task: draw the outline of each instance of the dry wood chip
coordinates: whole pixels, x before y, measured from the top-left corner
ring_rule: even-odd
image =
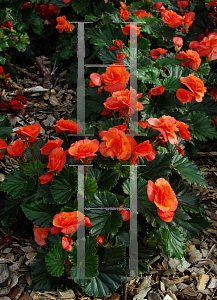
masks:
[[[147,294],[151,288],[150,286],[151,282],[151,277],[153,276],[150,276],[152,275],[148,276],[144,279],[143,280],[139,287],[138,288],[137,292],[139,293],[135,296],[134,296],[133,300],[143,300],[144,298]]]
[[[119,300],[120,298],[120,294],[116,293],[115,293],[108,299],[111,300]]]
[[[205,290],[206,288],[206,286],[209,280],[209,275],[205,274],[203,274],[199,276],[199,280],[197,284],[197,290]]]

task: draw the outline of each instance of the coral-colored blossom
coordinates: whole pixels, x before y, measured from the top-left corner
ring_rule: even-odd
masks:
[[[217,59],[217,33],[213,32],[215,33],[210,33],[208,36],[203,38],[203,39],[197,47],[197,50],[200,56],[207,56],[207,58],[209,61]]]
[[[80,125],[73,121],[68,119],[69,120],[65,120],[62,118],[58,121],[56,121],[56,125],[52,125],[55,127],[56,133],[66,132],[75,133],[79,133],[81,132],[83,128],[80,127]]]
[[[116,55],[116,59],[119,64],[126,56],[127,58],[127,55],[123,53],[119,53]]]
[[[111,157],[112,159],[116,156],[118,159],[123,160],[127,160],[130,158],[131,154],[137,145],[137,143],[133,138],[133,137],[129,135],[125,135],[123,131],[119,130],[116,128],[111,128],[107,131],[101,131],[99,134],[103,141],[99,146],[99,150],[102,155],[106,157]]]
[[[185,103],[187,103],[194,100],[195,98],[195,97],[194,93],[191,92],[185,89],[181,88],[176,91],[176,96],[180,102]]]
[[[47,173],[39,177],[40,180],[42,185],[45,184],[50,181],[53,177],[54,173]]]
[[[127,7],[130,7],[128,6],[124,3],[125,2],[120,1],[121,6],[119,10],[120,15],[121,13],[121,18],[124,20],[129,20],[129,17],[128,16],[132,14],[128,11],[127,12]]]
[[[108,97],[104,103],[105,108],[117,111],[119,111],[120,118],[122,116],[127,116],[130,114],[134,114],[135,111],[140,111],[143,107],[143,105],[139,102],[137,102],[137,98],[141,98],[141,95],[137,95],[137,94],[136,90],[131,87],[130,86],[130,91],[127,89],[123,91],[119,91],[115,92],[112,93],[112,97]]]
[[[162,3],[163,2],[156,2],[154,5],[155,8],[160,12],[164,11],[165,10],[166,10]]]
[[[59,139],[55,139],[57,140],[49,140],[41,149],[40,147],[41,154],[46,155],[48,156],[51,152],[54,149],[61,146],[63,142],[63,140]]]
[[[190,27],[191,27],[195,18],[195,14],[194,12],[190,12],[188,13],[184,13],[184,15],[182,21],[182,27],[180,31],[183,33],[187,32],[188,34],[189,28]],[[187,28],[184,28],[185,27]]]
[[[69,237],[62,237],[62,245],[63,249],[69,252],[73,251],[72,250],[73,240]]]
[[[24,126],[26,127],[21,127],[15,132],[17,133],[30,139],[30,140],[34,140],[38,135],[39,134],[41,129],[41,125],[38,123],[33,123],[35,124]]]
[[[7,147],[7,143],[2,139],[0,139],[0,159],[4,158],[6,151]]]
[[[184,0],[182,1],[178,0],[177,3],[180,9],[183,10],[187,7],[190,1],[191,0]]]
[[[151,57],[156,59],[160,56],[168,52],[168,50],[160,48],[156,48],[158,49],[152,49],[149,54],[150,57],[151,55]]]
[[[190,67],[193,71],[197,70],[200,65],[201,61],[200,56],[196,51],[190,50],[185,51],[187,52],[181,51],[181,52],[176,54],[176,56],[179,60],[180,59],[185,61],[180,65],[185,68]]]
[[[121,27],[122,29],[122,33],[126,35],[129,35],[130,33],[131,32],[139,36],[140,36],[140,28],[142,27],[136,27],[136,26],[132,24],[127,24],[129,25],[125,25],[125,27]]]
[[[146,12],[145,10],[141,9],[139,10],[134,13],[138,18],[151,17],[153,18],[153,15]]]
[[[148,92],[148,98],[149,98],[153,95],[159,95],[163,94],[164,90],[163,85],[161,86],[156,86],[151,90]]]
[[[66,235],[68,235],[74,233],[77,229],[79,225],[83,225],[89,227],[93,226],[92,225],[90,220],[88,217],[84,217],[84,216],[81,212],[77,211],[72,211],[74,212],[61,212],[55,215],[53,219],[53,223],[54,227],[52,227],[51,232],[51,234],[55,234],[56,233],[61,232]]]
[[[180,137],[183,139],[188,140],[186,139],[191,139],[190,134],[188,130],[189,125],[184,123],[185,122],[183,122],[176,120],[176,124],[178,128],[179,132],[178,132]]]
[[[132,216],[133,214],[128,210],[123,209],[122,207],[123,206],[119,207],[119,211],[122,215],[124,221],[128,221]]]
[[[48,162],[47,168],[51,168],[50,169],[48,172],[48,173],[52,172],[56,170],[58,174],[61,171],[66,161],[66,152],[68,151],[64,151],[62,147],[58,147],[54,149],[53,149],[50,154],[48,158],[49,160],[49,164]]]
[[[59,29],[59,33],[62,33],[65,29],[65,31],[70,32],[75,28],[75,25],[70,23],[67,20],[66,22],[66,18],[63,14],[63,16],[60,16],[56,18],[56,20],[58,23],[56,27],[54,28]]]
[[[133,155],[136,157],[145,157],[146,159],[146,160],[150,161],[154,160],[156,156],[156,152],[152,147],[149,140],[147,140],[137,145],[133,152]]]
[[[173,37],[173,42],[175,46],[176,48],[177,46],[178,51],[180,51],[183,45],[183,39],[181,37],[175,36],[177,37]]]
[[[173,213],[169,213],[169,212],[173,212],[177,209],[178,203],[178,201],[175,194],[168,181],[167,181],[163,178],[158,178],[154,184],[151,180],[148,180],[147,190],[147,194],[150,201],[155,203],[155,204],[160,211],[158,211],[160,218],[167,222],[171,221],[174,215]],[[163,213],[168,212],[168,215]]]
[[[105,90],[109,92],[113,92],[111,88],[114,88],[117,84],[120,88],[121,85],[121,88],[117,90],[124,90],[125,86],[126,88],[126,83],[128,82],[130,77],[130,73],[128,72],[127,71],[125,66],[121,63],[115,63],[106,68],[106,72],[105,73],[101,75],[101,79],[104,84],[105,84],[104,89]]]
[[[183,146],[177,145],[175,145],[177,150],[178,150],[179,153],[183,155],[184,158],[184,151],[182,147]]]
[[[104,237],[103,236],[99,236],[97,239],[97,242],[99,245],[103,243],[104,239]]]
[[[188,75],[190,76],[184,77],[180,77],[180,79],[181,83],[187,86],[192,93],[194,93],[195,99],[197,102],[201,102],[205,92],[207,91],[206,87],[204,87],[204,82],[193,74]]]
[[[13,157],[22,156],[24,155],[24,144],[22,140],[21,139],[17,139],[19,140],[14,141],[11,146],[7,146],[7,151],[9,155],[9,157]]]
[[[159,118],[150,118],[146,120],[151,127],[156,130],[161,131],[159,132],[163,135],[165,142],[169,141],[172,144],[177,144],[178,140],[176,134],[179,130],[176,124],[176,120],[174,117],[168,116],[163,115],[163,116],[158,119]]]
[[[209,94],[215,98],[215,101],[217,101],[217,88],[212,88],[214,89],[209,90],[208,94]]]
[[[85,140],[81,140],[74,142],[76,143],[71,144],[70,148],[68,150],[68,154],[75,157],[74,158],[75,160],[84,159],[85,163],[90,163],[94,157],[95,156],[97,156],[98,155],[94,152],[97,152],[99,148],[99,141],[95,139],[94,140],[84,139]]]
[[[182,25],[182,16],[179,15],[172,10],[166,11],[168,10],[163,10],[161,13],[162,20],[171,28],[175,28],[181,25]]]
[[[41,229],[38,225],[37,227],[35,224],[33,229],[35,242],[40,246],[46,246],[45,238],[47,237],[50,227],[42,228]]]

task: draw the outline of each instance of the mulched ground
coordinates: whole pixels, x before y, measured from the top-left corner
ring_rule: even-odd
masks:
[[[141,300],[145,299],[152,300],[201,299],[217,299],[217,191],[217,140],[208,143],[204,143],[199,153],[193,159],[201,169],[208,183],[208,190],[201,187],[193,186],[193,190],[200,199],[208,218],[212,222],[212,226],[195,238],[187,242],[185,255],[182,267],[177,260],[166,256],[162,257],[158,255],[151,260],[149,272],[130,281],[125,281],[112,297],[105,297],[101,299],[122,300]],[[42,125],[40,137],[47,140],[56,136],[53,124],[62,117],[69,117],[73,110],[72,106],[74,102],[76,93],[74,89],[69,89],[63,77],[65,70],[54,71],[48,59],[42,56],[37,58],[35,65],[28,70],[22,70],[18,67],[11,89],[1,91],[1,98],[7,102],[15,95],[20,94],[26,96],[28,100],[26,108],[19,112],[6,114],[16,131],[20,126],[25,126],[36,122]],[[47,292],[33,292],[28,290],[31,280],[30,272],[32,264],[39,248],[37,244],[31,239],[23,237],[14,219],[12,226],[6,228],[0,227],[0,239],[4,240],[7,235],[11,235],[12,241],[0,243],[0,300],[25,300],[64,299],[97,300],[97,298],[89,297],[79,289],[70,290],[66,292],[57,291]],[[7,159],[0,160],[0,183],[5,177],[13,168],[13,163]],[[16,134],[12,134],[14,139]]]

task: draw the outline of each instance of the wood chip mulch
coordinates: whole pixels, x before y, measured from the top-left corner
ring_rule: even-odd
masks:
[[[206,300],[217,299],[217,191],[217,140],[208,143],[204,143],[199,153],[193,159],[200,168],[208,184],[208,190],[201,187],[193,186],[193,190],[200,199],[206,214],[212,225],[204,232],[186,243],[186,249],[182,266],[178,260],[166,256],[162,257],[158,255],[150,261],[150,272],[131,280],[125,280],[120,288],[110,297],[104,297],[100,299],[121,300],[157,300],[202,299]],[[70,89],[65,83],[63,76],[66,72],[65,70],[56,71],[45,56],[37,57],[34,66],[27,70],[14,66],[17,70],[17,74],[9,91],[2,90],[0,97],[7,102],[15,95],[20,94],[28,97],[27,106],[22,111],[13,113],[6,113],[15,131],[21,126],[29,125],[36,122],[41,124],[41,137],[46,140],[57,137],[53,126],[57,120],[63,117],[69,117],[72,112],[76,93],[75,89]],[[9,234],[12,241],[0,243],[0,300],[43,300],[48,299],[53,300],[60,299],[101,300],[90,296],[77,289],[62,292],[58,290],[47,292],[31,291],[27,289],[31,282],[31,266],[39,248],[37,244],[31,239],[23,238],[18,235],[9,227],[0,226],[0,239],[4,240]],[[0,161],[0,183],[4,180],[6,174],[12,171],[14,167],[10,160],[6,159]],[[13,133],[13,140],[17,134]]]

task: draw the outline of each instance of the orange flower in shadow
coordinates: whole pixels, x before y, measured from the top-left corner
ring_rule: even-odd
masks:
[[[7,151],[9,155],[9,157],[13,157],[22,156],[24,155],[24,144],[22,140],[21,139],[17,139],[19,140],[14,141],[11,146],[7,146]]]

